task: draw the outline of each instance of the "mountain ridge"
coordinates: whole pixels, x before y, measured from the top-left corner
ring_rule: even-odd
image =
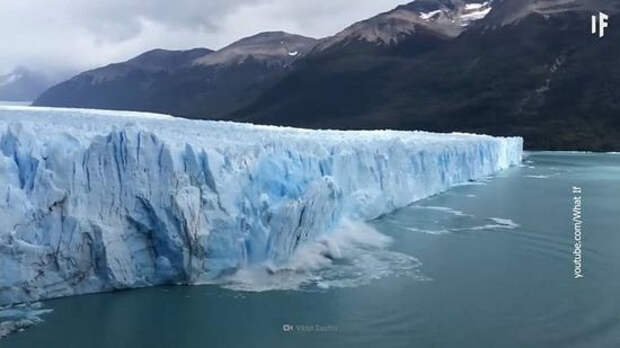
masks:
[[[260,90],[265,88],[287,70],[292,62],[302,56],[298,53],[314,44],[314,39],[281,32],[264,32],[240,40],[217,51],[203,48],[182,51],[152,50],[121,63],[112,64],[85,72],[46,91],[35,101],[34,105],[47,106],[105,108],[126,110],[162,112],[180,115],[208,115],[215,116],[227,114],[237,107],[252,101]],[[268,44],[268,49],[261,50],[259,43]],[[295,50],[295,56],[288,50],[287,46]]]
[[[73,98],[77,105],[56,105],[115,108],[162,112],[193,118],[219,119],[314,128],[370,129],[375,128],[415,129],[434,131],[460,131],[506,135],[524,135],[527,149],[600,150],[620,150],[620,126],[613,116],[618,111],[617,93],[586,80],[592,68],[592,78],[616,81],[617,77],[611,63],[620,53],[617,48],[596,40],[588,32],[590,13],[602,4],[609,13],[618,13],[619,5],[600,0],[519,0],[509,1],[417,0],[351,25],[335,35],[318,40],[280,32],[261,33],[238,41],[222,49],[194,59],[192,63],[158,77],[153,88],[123,104],[117,95],[94,105]],[[290,47],[278,40],[277,35],[294,38],[300,41]],[[99,98],[107,90],[127,88],[119,83],[92,94]],[[601,66],[595,59],[595,54],[608,55]],[[272,39],[268,45],[259,43],[261,36]],[[606,75],[600,67],[608,67],[612,73]],[[561,112],[567,116],[563,122],[556,115]],[[249,41],[246,51],[236,49]],[[578,85],[586,86],[588,90],[580,91]],[[132,84],[140,85],[139,79]]]
[[[610,43],[618,40],[616,31],[601,41],[589,33],[590,1],[577,1],[577,6],[554,12],[531,11],[519,20],[502,25],[495,21],[510,8],[514,9],[514,3],[494,1],[487,17],[472,25],[455,39],[427,50],[417,51],[415,55],[376,55],[339,57],[335,52],[327,59],[307,64],[288,75],[270,90],[265,91],[256,102],[233,115],[230,119],[250,122],[318,128],[369,129],[376,128],[419,129],[444,132],[460,131],[501,135],[523,135],[527,149],[608,151],[620,149],[620,123],[615,115],[620,112],[620,94],[607,86],[620,82],[620,76],[612,62],[620,57],[620,50]],[[522,2],[527,11],[531,10],[530,2]]]

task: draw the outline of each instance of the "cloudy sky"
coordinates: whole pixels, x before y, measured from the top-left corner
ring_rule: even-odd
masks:
[[[7,73],[17,66],[51,70],[64,69],[83,70],[112,62],[123,61],[151,48],[183,49],[197,47],[220,48],[240,38],[263,31],[280,30],[315,37],[331,35],[352,23],[390,9],[408,0],[196,0],[0,0],[0,74]]]

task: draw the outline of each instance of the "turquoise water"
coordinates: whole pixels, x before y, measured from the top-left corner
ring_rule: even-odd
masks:
[[[45,316],[43,323],[0,341],[1,348],[31,347],[394,347],[620,347],[620,194],[620,154],[530,153],[522,167],[510,169],[493,178],[454,189],[377,219],[370,225],[393,240],[388,246],[361,247],[324,269],[309,271],[309,275],[274,275],[283,289],[299,283],[297,290],[241,291],[236,284],[153,288],[59,299],[44,303],[54,312]],[[574,204],[573,186],[581,188],[583,218],[582,279],[574,279],[574,229],[571,221]],[[249,282],[244,288],[252,290],[253,283]]]

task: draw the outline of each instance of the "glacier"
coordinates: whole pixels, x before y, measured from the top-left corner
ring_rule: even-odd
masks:
[[[199,284],[253,265],[282,265],[300,246],[330,233],[344,221],[367,221],[458,184],[488,176],[521,162],[523,143],[521,137],[496,137],[460,133],[440,134],[423,132],[310,130],[213,121],[186,120],[164,115],[137,112],[0,106],[0,305],[64,296],[162,284]]]

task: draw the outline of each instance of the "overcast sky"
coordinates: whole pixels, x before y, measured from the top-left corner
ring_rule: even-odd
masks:
[[[390,9],[408,0],[192,0],[0,0],[0,74],[6,73],[19,65],[39,69],[53,70],[67,68],[81,70],[128,59],[144,51],[154,48],[181,49],[196,47],[220,48],[240,38],[263,31],[280,30],[315,37],[331,35],[352,23]]]

